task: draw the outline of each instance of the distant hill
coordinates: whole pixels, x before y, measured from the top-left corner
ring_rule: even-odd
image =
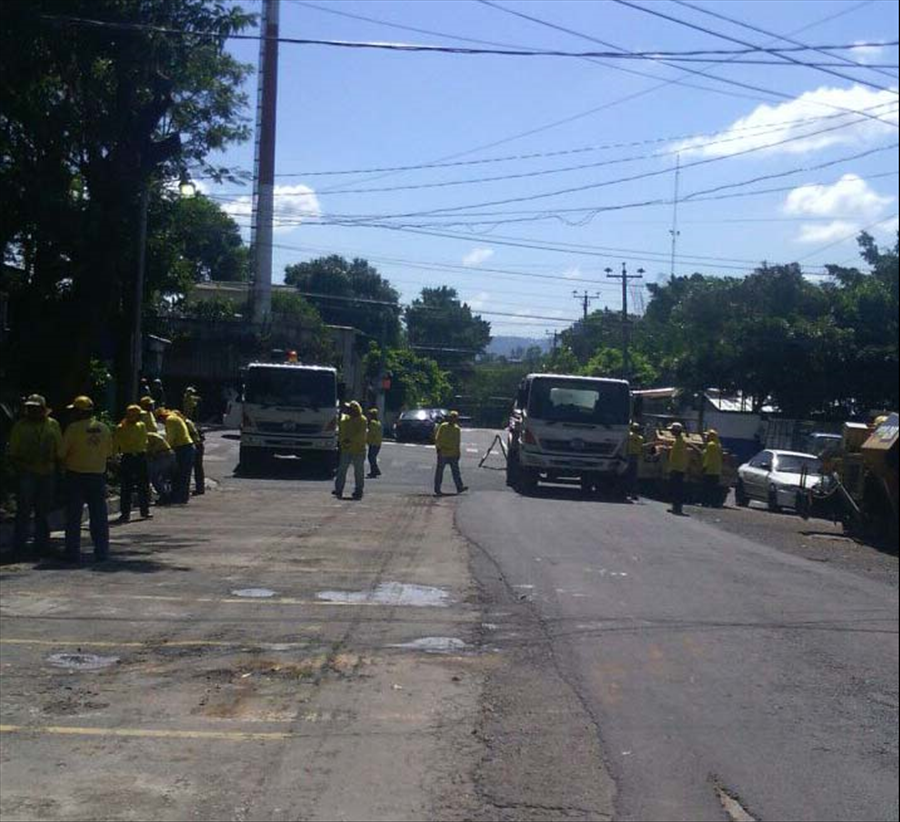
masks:
[[[526,350],[532,346],[539,346],[543,352],[547,352],[550,348],[550,344],[549,340],[540,338],[530,338],[514,336],[501,336],[494,337],[485,352],[497,356],[504,356],[508,357],[514,350],[519,349]]]

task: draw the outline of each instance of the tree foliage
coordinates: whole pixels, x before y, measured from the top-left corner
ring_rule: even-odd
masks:
[[[391,375],[391,386],[386,395],[386,405],[389,410],[418,407],[439,407],[448,402],[452,392],[449,376],[433,359],[419,356],[413,351],[407,348],[382,349],[373,341],[364,360],[364,371],[370,383],[383,375]]]
[[[460,301],[457,291],[452,287],[443,286],[435,288],[423,288],[420,296],[406,309],[405,319],[409,344],[426,350],[432,349],[437,360],[442,362],[470,358],[483,352],[491,340],[491,328],[489,322],[474,314],[468,305]]]
[[[354,327],[369,335],[383,345],[396,345],[400,337],[399,308],[399,293],[364,259],[354,258],[351,262],[338,254],[288,266],[285,270],[285,282],[307,295],[307,299],[317,308],[326,323]]]

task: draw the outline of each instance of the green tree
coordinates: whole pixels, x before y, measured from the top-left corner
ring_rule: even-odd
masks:
[[[447,373],[441,369],[435,360],[420,356],[408,348],[382,349],[373,341],[364,360],[364,371],[369,381],[373,381],[383,374],[391,374],[391,386],[386,395],[386,408],[396,411],[403,407],[440,407],[448,402],[452,394],[452,387]]]
[[[420,296],[406,309],[405,319],[409,344],[425,350],[432,350],[439,362],[450,362],[471,358],[482,353],[491,340],[491,327],[489,322],[474,314],[468,305],[460,301],[457,291],[453,288],[443,286],[435,288],[423,288]]]
[[[52,331],[61,332],[70,344],[52,353],[64,394],[85,386],[90,356],[114,357],[119,388],[127,384],[142,189],[164,179],[176,179],[184,168],[194,166],[219,177],[226,171],[206,164],[207,155],[249,135],[242,113],[247,100],[240,87],[249,70],[224,51],[226,37],[244,29],[254,19],[235,6],[202,0],[6,0],[0,22],[0,95],[4,101],[0,142],[0,199],[4,204],[4,218],[0,232],[5,258],[13,254],[24,260],[29,287],[38,302],[60,300],[67,306]],[[98,20],[105,25],[81,24],[72,18]]]
[[[285,283],[296,287],[318,310],[326,324],[354,326],[384,345],[396,345],[400,338],[399,305],[399,293],[365,259],[355,258],[350,262],[337,254],[287,266],[285,270]]]

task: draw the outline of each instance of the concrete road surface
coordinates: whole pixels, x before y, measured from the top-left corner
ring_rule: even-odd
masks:
[[[463,470],[469,493],[432,498],[433,448],[385,443],[381,480],[368,482],[363,502],[334,500],[328,483],[283,460],[259,476],[234,476],[238,442],[228,432],[208,436],[207,469],[215,487],[183,508],[157,509],[154,520],[113,528],[113,562],[70,569],[53,562],[4,565],[0,572],[0,814],[3,819],[897,819],[897,620],[896,558],[884,560],[878,578],[821,561],[822,545],[814,562],[786,548],[790,523],[778,520],[778,538],[768,539],[767,512],[759,511],[749,540],[731,511],[720,512],[725,525],[668,515],[658,502],[628,505],[588,500],[563,487],[525,499],[505,488],[502,472],[475,468],[495,432],[465,431]],[[502,457],[492,455],[486,466],[501,469]]]

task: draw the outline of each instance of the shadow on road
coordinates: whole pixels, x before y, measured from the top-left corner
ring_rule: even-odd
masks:
[[[540,485],[536,488],[523,495],[531,498],[565,500],[576,502],[589,502],[613,504],[627,506],[635,503],[621,495],[611,493],[585,492],[579,487],[574,487],[558,485]]]
[[[334,471],[319,463],[307,462],[303,460],[294,458],[280,458],[276,457],[258,465],[246,466],[237,465],[234,471],[233,477],[244,479],[301,480],[328,482],[333,481]]]

